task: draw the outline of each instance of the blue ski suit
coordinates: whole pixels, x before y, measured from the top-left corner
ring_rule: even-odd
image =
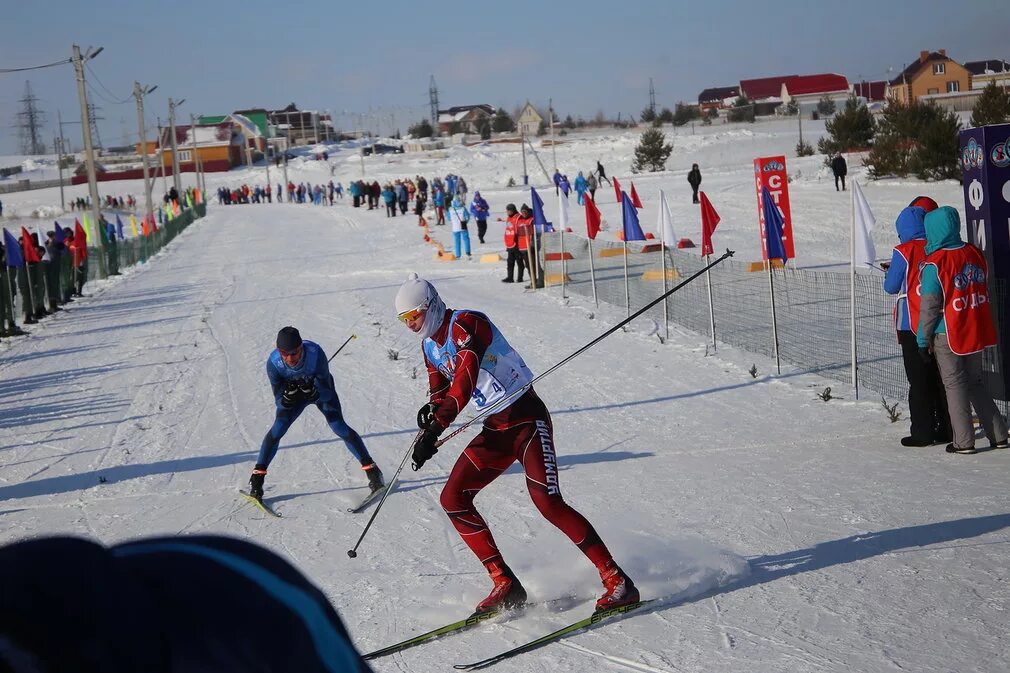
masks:
[[[333,432],[343,440],[354,457],[365,467],[373,462],[360,436],[344,420],[338,395],[335,390],[333,378],[329,371],[326,354],[318,344],[306,339],[303,343],[304,352],[300,363],[295,367],[290,367],[285,363],[276,349],[269,356],[266,367],[274,395],[276,412],[274,423],[263,439],[257,462],[266,468],[275,456],[280,440],[309,404],[314,404],[323,414]],[[288,409],[282,405],[282,396],[289,380],[307,380],[313,383],[319,398],[312,402],[301,400]]]

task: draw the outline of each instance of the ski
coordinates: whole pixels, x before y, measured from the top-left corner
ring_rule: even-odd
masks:
[[[474,663],[453,665],[455,669],[467,671],[482,669],[522,653],[527,652],[558,640],[569,634],[594,625],[600,622],[632,611],[652,602],[657,599],[652,599],[602,611],[594,612],[591,616],[573,623],[554,632],[518,646],[512,649]]]
[[[482,623],[500,616],[514,617],[518,616],[531,608],[548,606],[565,605],[570,605],[574,602],[578,602],[578,598],[571,596],[563,596],[551,600],[534,603],[528,603],[520,608],[508,610],[496,610],[484,613],[474,613],[466,618],[438,628],[364,655],[365,660],[374,659],[420,645],[445,635],[457,633],[468,630]]]
[[[385,485],[380,488],[371,492],[356,506],[347,508],[347,512],[352,513],[360,513],[376,500],[382,497],[389,485]]]
[[[485,621],[495,618],[501,614],[501,610],[482,613],[474,613],[466,618],[438,628],[364,655],[362,659],[369,660],[381,657],[419,645],[444,635],[455,633],[470,629]]]
[[[282,516],[260,498],[256,498],[246,491],[239,489],[239,493],[258,507],[267,514],[276,518],[282,518]]]

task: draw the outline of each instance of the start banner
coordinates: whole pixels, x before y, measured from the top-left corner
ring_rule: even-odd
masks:
[[[759,217],[759,226],[763,260],[768,260],[768,253],[766,237],[765,217],[762,202],[762,187],[767,187],[782,214],[784,222],[783,233],[783,242],[788,259],[795,259],[795,255],[792,231],[791,212],[788,191],[788,179],[785,160],[784,156],[758,158],[754,160],[755,186]]]

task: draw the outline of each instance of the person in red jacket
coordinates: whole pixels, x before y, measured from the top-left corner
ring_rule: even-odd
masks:
[[[514,283],[514,269],[518,266],[518,281],[522,283],[525,265],[525,248],[520,253],[519,244],[518,223],[519,215],[515,205],[510,202],[506,207],[507,216],[505,220],[498,218],[499,222],[505,221],[504,240],[507,252],[507,276],[501,280],[505,283]]]
[[[629,576],[619,567],[592,525],[561,496],[551,414],[531,386],[533,375],[525,363],[487,316],[474,310],[448,310],[433,285],[412,273],[399,289],[395,302],[399,320],[420,337],[429,380],[429,400],[418,410],[417,422],[422,431],[412,450],[413,468],[418,469],[437,452],[437,439],[472,400],[478,411],[488,412],[481,431],[458,456],[439,499],[458,534],[485,567],[494,585],[489,595],[476,606],[476,614],[519,607],[525,603],[527,593],[502,556],[483,518],[473,504],[477,494],[517,461],[522,464],[530,497],[542,515],[562,531],[597,568],[606,591],[595,605],[599,611],[639,602],[639,591]]]

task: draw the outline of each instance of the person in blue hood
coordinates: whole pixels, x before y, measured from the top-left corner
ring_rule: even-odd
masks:
[[[478,238],[481,244],[485,243],[484,238],[487,228],[487,219],[489,215],[489,204],[481,195],[479,191],[475,191],[473,200],[470,207],[470,210],[476,221]]]
[[[960,219],[956,209],[946,205],[930,213],[924,220],[927,257],[920,276],[921,294],[917,340],[923,360],[936,359],[945,388],[954,440],[945,448],[948,453],[976,454],[972,411],[973,407],[992,448],[1008,448],[1007,422],[1001,415],[986,386],[982,367],[985,348],[997,344],[997,338],[989,300],[987,263],[980,250],[960,238]]]
[[[938,206],[930,199],[917,206],[910,206],[901,211],[895,223],[900,245],[895,246],[884,281],[884,291],[897,297],[894,315],[897,338],[902,350],[903,363],[909,385],[908,402],[911,426],[909,435],[901,439],[902,445],[919,447],[951,441],[951,432],[945,394],[939,371],[934,360],[925,361],[920,358],[915,332],[918,323],[919,307],[919,276],[926,257],[926,236],[924,222],[928,209],[933,210]]]

